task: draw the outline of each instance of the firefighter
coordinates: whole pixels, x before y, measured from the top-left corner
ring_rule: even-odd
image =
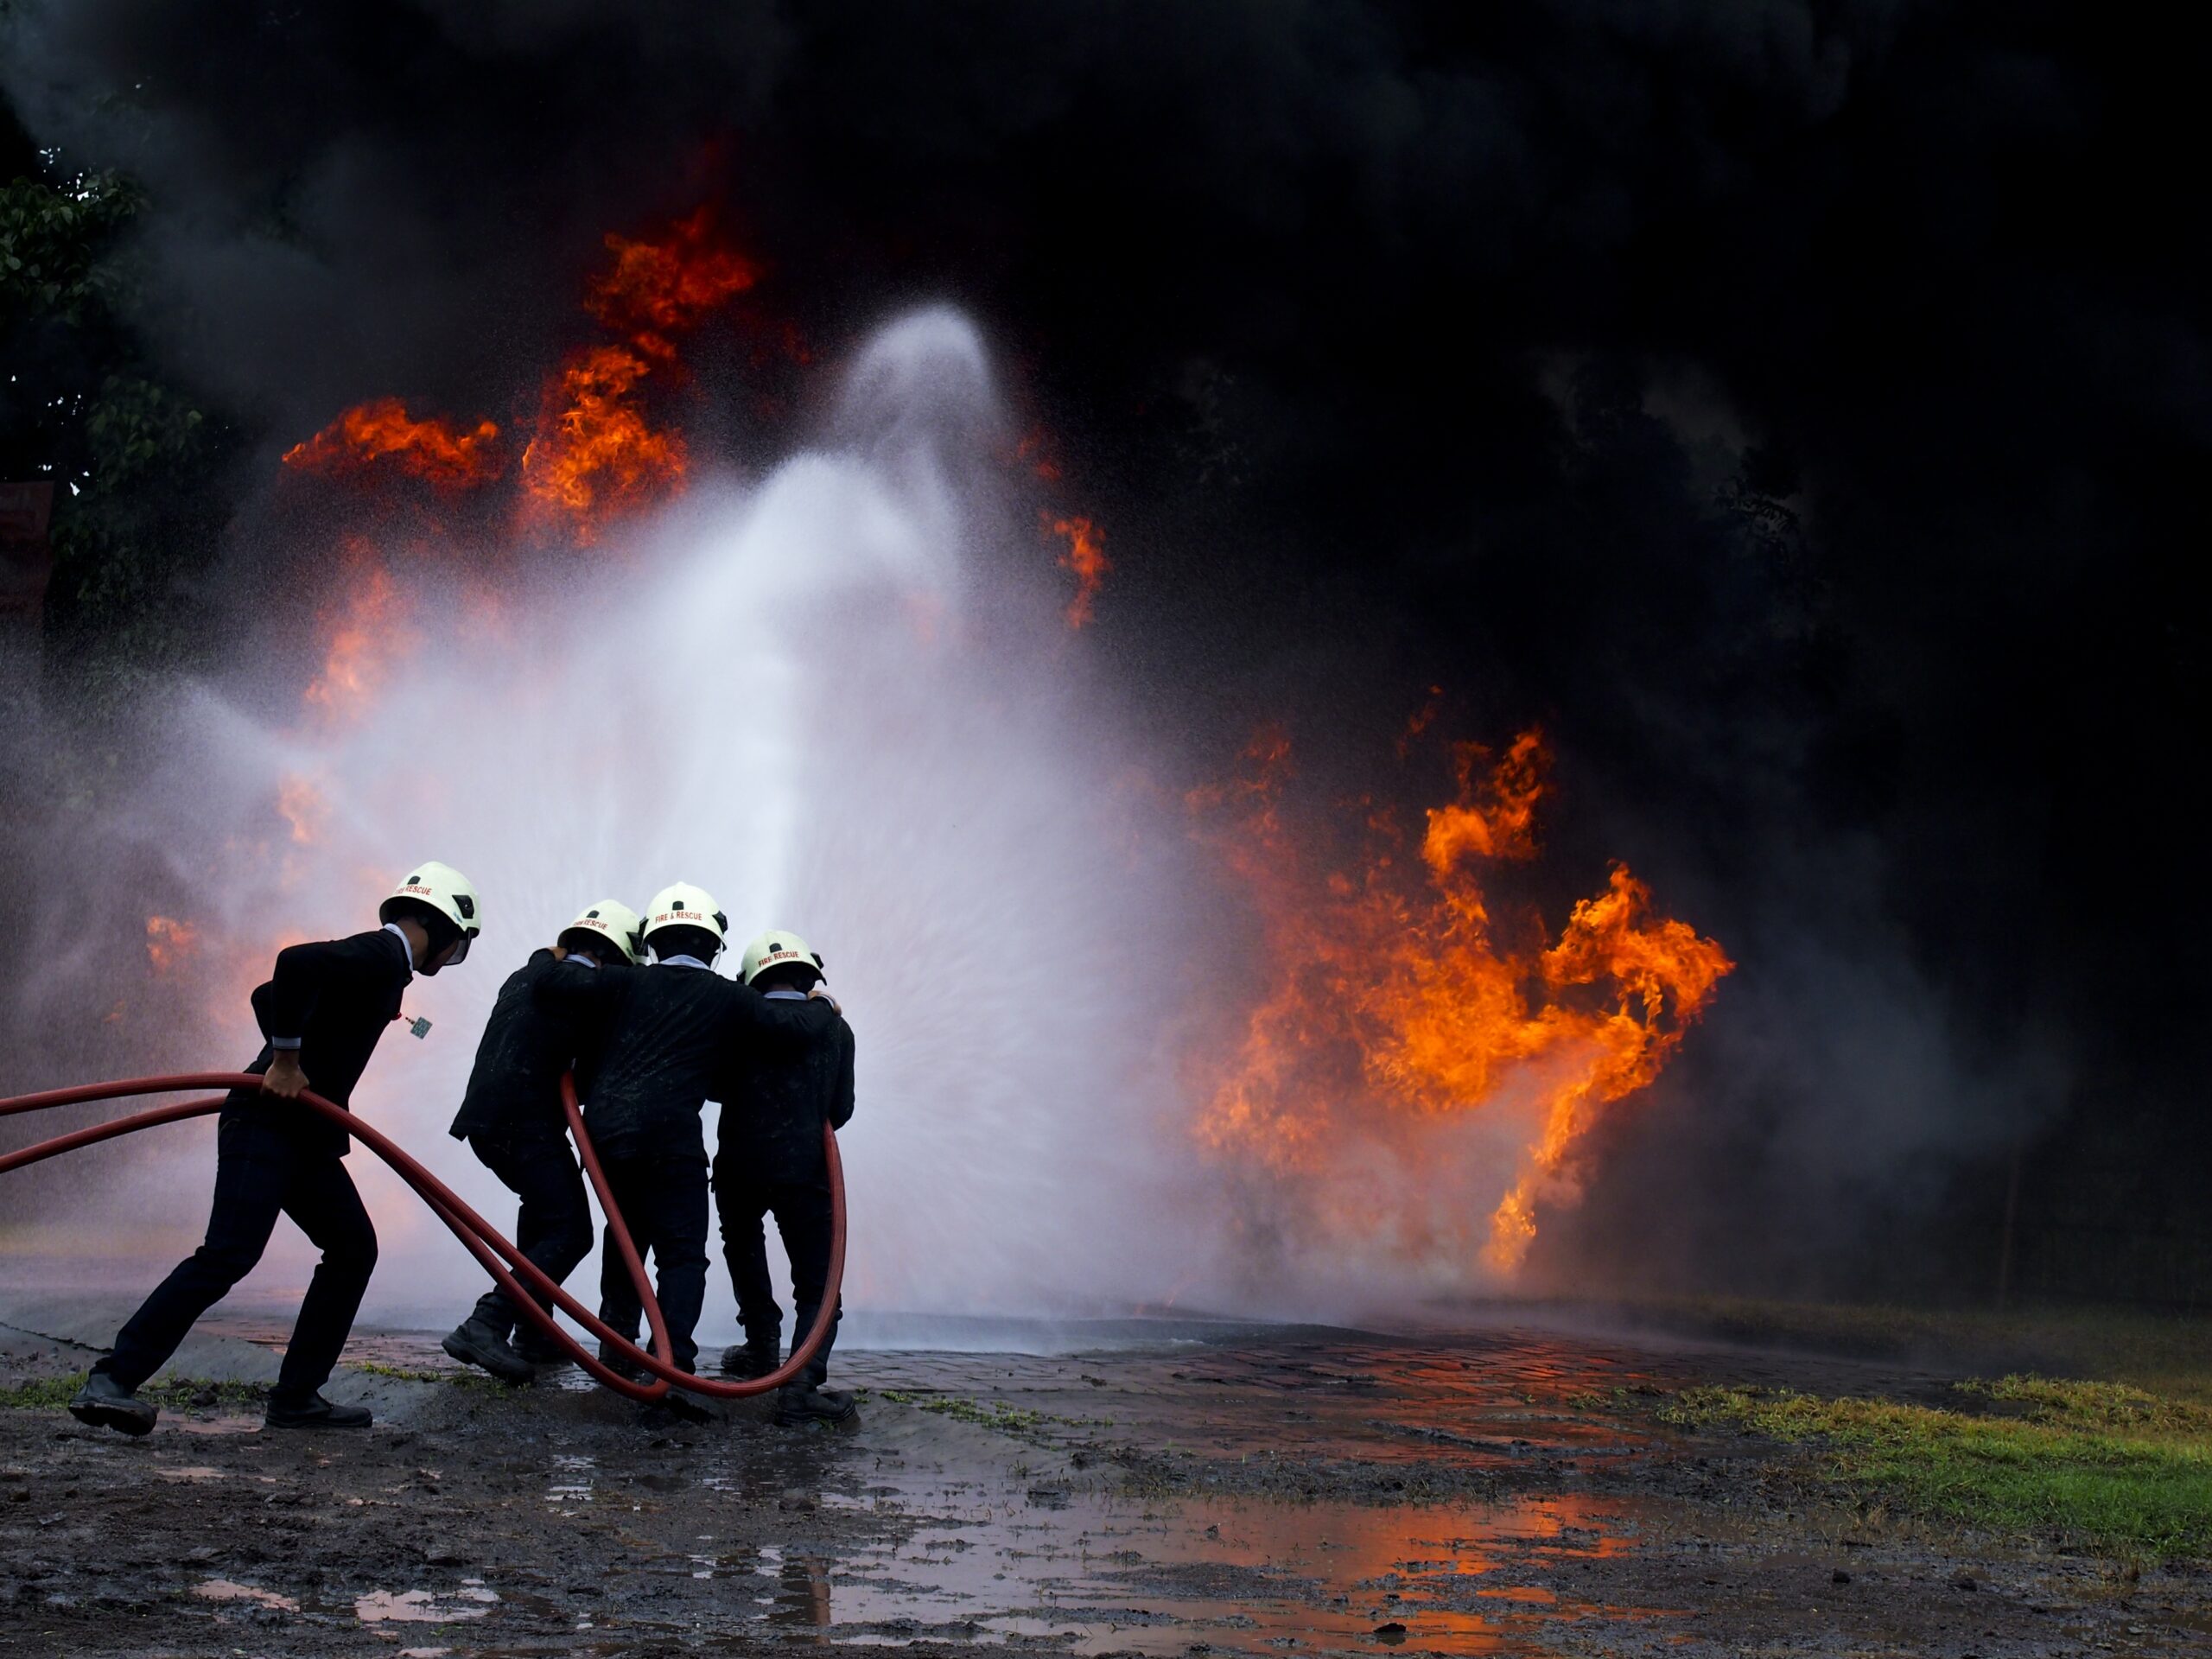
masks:
[[[581,971],[628,972],[643,957],[640,918],[618,901],[603,900],[587,908],[556,937],[555,949],[540,949],[502,985],[485,1028],[461,1109],[450,1128],[521,1202],[514,1240],[529,1259],[558,1283],[589,1254],[594,1231],[584,1185],[569,1141],[560,1085],[571,1069],[587,1089],[596,1058],[596,1037],[588,1023],[561,1018],[538,1006],[531,994],[537,981],[556,966],[556,948]],[[563,1351],[530,1322],[496,1286],[481,1298],[468,1318],[442,1341],[445,1352],[512,1384],[533,1382],[536,1364],[559,1360]],[[550,1313],[550,1297],[536,1298]]]
[[[769,1274],[763,1220],[772,1213],[791,1268],[795,1344],[813,1328],[826,1288],[834,1219],[822,1130],[825,1122],[841,1129],[854,1115],[854,1041],[850,1028],[838,1017],[823,1041],[799,1049],[752,1048],[738,1056],[724,1083],[713,1184],[721,1235],[746,1340],[721,1356],[723,1372],[752,1378],[769,1374],[779,1365],[781,1317]],[[791,931],[772,929],[757,937],[742,953],[741,979],[769,1001],[803,1001],[823,983],[823,959]],[[831,1312],[830,1333],[800,1376],[779,1391],[776,1420],[787,1427],[811,1421],[844,1422],[857,1415],[851,1395],[823,1388],[841,1306]]]
[[[157,1287],[125,1325],[68,1408],[79,1421],[142,1436],[153,1427],[158,1411],[135,1391],[167,1362],[195,1322],[257,1264],[282,1212],[323,1252],[304,1298],[265,1412],[270,1427],[367,1427],[370,1411],[330,1402],[320,1394],[341,1351],[378,1256],[374,1229],[342,1161],[351,1145],[345,1128],[296,1103],[307,1089],[344,1108],[381,1037],[399,1014],[402,993],[416,973],[429,976],[465,959],[481,927],[480,902],[467,880],[447,864],[417,864],[378,909],[379,928],[337,940],[295,945],[278,952],[271,978],[251,993],[251,1005],[266,1041],[249,1071],[262,1077],[260,1088],[233,1090],[219,1115],[215,1191],[205,1243]]]
[[[586,1106],[586,1122],[611,1191],[641,1255],[653,1259],[656,1293],[670,1331],[671,1352],[661,1357],[687,1372],[696,1369],[694,1333],[703,1300],[707,1268],[708,1166],[700,1118],[705,1101],[737,1053],[752,1045],[783,1051],[822,1039],[839,1016],[827,999],[772,1001],[711,969],[724,946],[728,921],[709,894],[693,883],[679,882],[662,890],[647,907],[642,934],[654,961],[637,972],[599,973],[566,963],[537,981],[532,995],[550,1012],[601,1021],[601,1058]],[[634,1340],[642,1310],[610,1232],[603,1246],[601,1320]]]

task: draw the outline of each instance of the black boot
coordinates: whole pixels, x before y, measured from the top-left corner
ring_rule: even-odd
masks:
[[[639,1402],[638,1421],[641,1427],[663,1433],[683,1426],[705,1424],[724,1421],[724,1414],[714,1401],[683,1389],[672,1387],[659,1402]]]
[[[788,1384],[778,1391],[776,1421],[781,1427],[796,1427],[816,1423],[835,1426],[849,1425],[857,1421],[857,1405],[850,1393],[817,1387],[808,1381]]]
[[[597,1357],[603,1365],[626,1380],[641,1382],[646,1379],[647,1374],[640,1366],[628,1358],[611,1344],[601,1342],[598,1346]]]
[[[525,1385],[535,1381],[535,1368],[510,1345],[504,1334],[479,1317],[473,1316],[442,1339],[442,1347],[451,1357],[480,1369],[512,1385]]]
[[[565,1346],[541,1331],[533,1324],[525,1321],[518,1327],[512,1346],[522,1358],[535,1366],[574,1363],[573,1357]]]
[[[682,1388],[671,1387],[664,1401],[667,1409],[680,1421],[690,1423],[703,1423],[720,1421],[722,1414],[720,1407],[711,1398]]]
[[[68,1410],[80,1421],[91,1426],[111,1427],[136,1438],[150,1433],[158,1417],[158,1408],[142,1400],[104,1371],[93,1370],[69,1403]]]
[[[724,1375],[740,1379],[753,1379],[771,1375],[779,1365],[780,1344],[778,1337],[769,1337],[758,1342],[749,1338],[746,1343],[725,1348],[721,1356],[720,1369]]]
[[[365,1429],[372,1424],[372,1414],[365,1408],[333,1403],[316,1392],[307,1396],[304,1401],[287,1401],[271,1394],[265,1414],[265,1427],[277,1428],[325,1428]]]

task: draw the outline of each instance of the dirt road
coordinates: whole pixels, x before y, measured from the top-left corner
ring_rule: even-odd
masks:
[[[348,1370],[331,1392],[372,1401],[380,1423],[366,1434],[264,1433],[250,1390],[274,1371],[266,1344],[217,1333],[196,1338],[180,1370],[238,1383],[172,1408],[144,1441],[84,1430],[41,1396],[41,1382],[82,1370],[105,1311],[22,1299],[0,1312],[0,1652],[64,1655],[433,1656],[739,1653],[828,1643],[899,1643],[929,1654],[986,1644],[1078,1653],[1764,1653],[1989,1655],[2202,1652],[2212,1647],[2212,1582],[2200,1571],[2158,1569],[2133,1583],[2095,1561],[1912,1531],[1840,1503],[1770,1447],[1663,1433],[1648,1408],[1655,1392],[1719,1376],[1834,1390],[1940,1391],[1940,1375],[1517,1330],[1399,1338],[1285,1327],[1100,1327],[1090,1351],[1051,1354],[861,1351],[843,1357],[844,1380],[869,1390],[857,1432],[777,1431],[756,1408],[677,1431],[641,1429],[632,1408],[560,1372],[523,1392],[460,1378],[422,1333],[368,1333],[348,1355],[412,1375]]]

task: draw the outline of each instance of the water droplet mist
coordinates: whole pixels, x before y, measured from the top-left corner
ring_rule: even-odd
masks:
[[[1080,645],[1060,624],[1058,574],[992,455],[1003,442],[986,352],[970,323],[942,308],[895,321],[858,353],[823,439],[753,482],[711,480],[558,582],[536,580],[490,602],[463,582],[428,576],[406,600],[411,646],[373,696],[337,718],[284,729],[250,719],[213,693],[199,698],[162,794],[194,823],[218,871],[215,919],[234,940],[262,942],[245,982],[208,987],[222,1065],[251,1052],[244,996],[277,942],[357,931],[409,859],[439,857],[465,870],[484,894],[487,931],[466,965],[410,988],[405,1013],[435,1021],[423,1044],[394,1027],[355,1097],[355,1109],[396,1135],[493,1218],[512,1217],[512,1201],[447,1134],[497,984],[587,902],[613,895],[632,905],[679,878],[709,888],[730,916],[734,945],[767,925],[796,928],[821,950],[858,1037],[858,1115],[845,1140],[853,1219],[849,1301],[878,1309],[1084,1313],[1162,1298],[1189,1275],[1194,1244],[1179,1185],[1188,1166],[1166,1031],[1174,1011],[1158,946],[1177,906],[1177,834],[1147,834],[1141,766]],[[398,1318],[474,1295],[478,1272],[438,1224],[368,1155],[350,1161],[378,1218],[385,1249],[369,1311]],[[288,835],[275,804],[288,789],[316,803],[305,840]],[[283,1228],[266,1273],[302,1276],[307,1252]],[[728,1283],[715,1273],[707,1326],[729,1319]],[[590,1297],[591,1265],[570,1286]]]

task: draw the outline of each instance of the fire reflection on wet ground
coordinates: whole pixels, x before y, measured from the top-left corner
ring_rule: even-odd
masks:
[[[1484,1653],[1525,1649],[1534,1631],[1560,1618],[1656,1617],[1661,1610],[1601,1606],[1516,1580],[1516,1568],[1559,1569],[1618,1554],[1633,1546],[1623,1505],[1564,1497],[1497,1505],[1391,1509],[1344,1503],[1174,1499],[1142,1504],[1084,1499],[1004,1510],[984,1503],[963,1510],[956,1494],[906,1491],[888,1501],[931,1518],[896,1548],[810,1556],[799,1545],[763,1548],[753,1569],[753,1599],[772,1624],[816,1630],[830,1642],[1044,1638],[1076,1653],[1278,1650],[1361,1650],[1401,1643],[1423,1651]]]
[[[1572,1592],[1575,1569],[1634,1549],[1644,1501],[1573,1491],[1574,1470],[1638,1454],[1647,1440],[1604,1407],[1660,1382],[1650,1353],[1535,1335],[1481,1334],[1427,1343],[1278,1330],[1262,1341],[1184,1342],[1106,1356],[868,1353],[850,1357],[851,1379],[869,1388],[880,1427],[856,1438],[853,1452],[872,1452],[873,1476],[857,1496],[824,1495],[824,1506],[860,1504],[912,1517],[915,1530],[894,1546],[810,1554],[795,1540],[750,1565],[754,1600],[775,1623],[837,1641],[1050,1641],[1077,1653],[1373,1650],[1378,1644],[1453,1654],[1530,1649],[1539,1630],[1568,1619],[1662,1618],[1666,1610],[1607,1605]],[[935,1444],[892,1438],[892,1410],[1022,1440],[1036,1449],[1026,1491],[959,1481]]]

